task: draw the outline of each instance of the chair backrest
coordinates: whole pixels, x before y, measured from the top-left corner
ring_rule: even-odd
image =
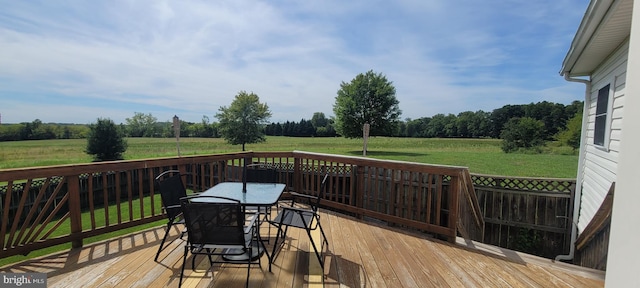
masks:
[[[317,197],[312,205],[311,205],[314,211],[317,211],[318,206],[321,199],[325,197],[324,196],[328,180],[329,176],[329,174],[325,174],[321,183],[319,191]]]
[[[181,203],[189,240],[191,245],[240,245],[245,246],[244,229],[244,223],[245,219],[243,207],[238,200],[223,197],[209,196],[192,196],[181,199]]]
[[[267,167],[259,167],[262,165],[248,165],[246,172],[246,182],[267,183],[277,183],[277,172],[275,169]]]
[[[156,177],[156,182],[159,188],[163,205],[167,214],[168,218],[172,219],[179,215],[182,211],[181,206],[180,199],[187,196],[185,187],[180,172],[176,170],[169,170],[162,173]]]

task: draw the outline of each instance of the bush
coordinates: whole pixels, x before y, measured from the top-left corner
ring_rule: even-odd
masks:
[[[121,160],[122,158],[122,154],[127,150],[127,143],[123,137],[123,133],[117,127],[112,120],[106,119],[98,118],[97,123],[90,125],[90,129],[88,137],[87,147],[85,152],[90,155],[93,155],[94,161],[100,161]]]
[[[507,153],[514,152],[521,149],[532,151],[541,151],[541,147],[544,143],[543,134],[544,136],[544,122],[528,117],[524,117],[522,118],[512,118],[506,123],[501,133],[501,138],[503,139],[502,146],[502,150]]]
[[[567,122],[566,129],[560,132],[556,135],[556,139],[562,143],[573,148],[575,152],[580,146],[581,137],[582,119],[582,113],[578,113]]]

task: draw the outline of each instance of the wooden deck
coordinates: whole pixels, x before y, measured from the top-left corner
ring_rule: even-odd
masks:
[[[301,229],[291,229],[285,247],[276,260],[271,274],[268,270],[268,259],[263,257],[262,269],[255,265],[252,269],[249,287],[342,287],[604,287],[604,272],[561,263],[497,247],[476,243],[466,243],[460,239],[456,245],[419,234],[360,221],[338,213],[322,211],[322,222],[330,242],[323,278],[314,253],[310,253],[308,237]],[[0,269],[0,272],[39,272],[48,274],[48,287],[178,287],[184,240],[176,239],[162,253],[158,262],[152,261],[164,231],[159,228],[133,234],[77,249],[28,261]],[[224,265],[211,268],[205,256],[197,257],[202,260],[192,272],[190,255],[182,287],[243,287],[245,283],[246,267]]]

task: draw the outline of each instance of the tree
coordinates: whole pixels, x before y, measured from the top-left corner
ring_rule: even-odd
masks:
[[[502,150],[507,153],[516,151],[521,148],[527,149],[539,146],[544,143],[544,139],[543,132],[545,127],[544,122],[528,117],[523,117],[521,118],[512,118],[507,121],[501,134],[501,138],[503,139],[502,146]]]
[[[216,129],[215,124],[211,123],[209,117],[204,114],[200,123],[196,123],[183,125],[185,123],[181,123],[181,131],[183,126],[187,126],[186,135],[189,137],[204,137],[213,138],[217,137],[217,133]],[[180,135],[183,136],[185,135]]]
[[[157,118],[150,113],[146,114],[139,112],[135,112],[133,117],[125,119],[129,132],[129,136],[134,137],[152,137],[156,136],[156,126]]]
[[[320,112],[315,112],[310,120],[315,129],[322,127],[326,127],[329,123],[329,119],[326,118],[324,113]]]
[[[86,151],[87,154],[92,155],[95,161],[103,161],[118,160],[122,159],[122,154],[127,150],[127,143],[123,137],[122,133],[114,123],[112,120],[108,119],[98,118],[97,123],[90,125],[90,129],[88,135]]]
[[[445,136],[444,134],[445,128],[444,130],[446,117],[444,114],[440,113],[435,115],[434,115],[427,124],[426,127],[426,135],[428,138],[432,138],[436,137],[440,138]]]
[[[395,88],[390,81],[387,80],[385,76],[379,73],[377,74],[371,70],[363,74],[359,74],[349,83],[342,82],[338,91],[333,108],[335,116],[335,129],[341,135],[348,138],[361,138],[363,125],[366,123],[370,124],[369,136],[382,136],[391,135],[399,119],[401,112],[398,105],[399,103],[395,96]]]
[[[581,136],[582,118],[582,113],[578,113],[568,121],[566,125],[566,129],[559,132],[555,138],[563,144],[567,145],[573,148],[574,151],[580,147]]]
[[[236,95],[234,100],[229,107],[221,106],[216,116],[219,121],[218,125],[220,135],[231,145],[242,144],[242,151],[245,151],[245,144],[263,142],[266,140],[264,133],[263,126],[272,115],[266,103],[260,103],[257,95],[253,93],[249,93],[241,91]]]
[[[499,138],[502,130],[504,129],[504,125],[512,118],[520,117],[524,117],[524,110],[522,105],[506,105],[493,111],[490,116],[490,129],[491,137],[495,138]]]

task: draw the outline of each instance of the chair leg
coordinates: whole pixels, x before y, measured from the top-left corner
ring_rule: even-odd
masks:
[[[328,245],[329,245],[328,240],[328,238],[327,238],[321,225],[319,223],[318,226],[320,230],[321,234],[323,238],[324,243],[326,243],[327,244],[327,248],[328,250]]]
[[[328,247],[328,241],[325,234],[323,229],[319,221],[319,217],[316,221],[318,227],[321,233],[322,239],[320,239],[321,243],[319,243],[320,245],[320,250],[318,250],[318,248],[311,234],[312,229],[309,227],[303,217],[303,222],[305,227],[308,227],[305,229],[308,235],[309,239],[311,243],[318,260],[322,268],[322,271],[324,271],[324,260],[322,256],[322,254],[324,251],[324,245],[326,242]]]
[[[256,245],[257,243],[258,254],[260,254],[259,249],[260,251],[260,245],[261,245],[264,252],[267,256],[268,260],[270,261],[271,258],[261,238],[261,236],[258,229],[257,237],[256,241],[257,241]],[[261,271],[262,270],[261,259],[262,258],[261,255],[258,258],[258,263],[260,267]]]
[[[322,258],[322,251],[319,252],[316,244],[311,234],[311,229],[305,229],[308,235],[310,242],[311,243],[318,260],[321,266],[323,271],[324,271],[324,261]],[[321,245],[321,250],[322,248],[322,243]],[[323,241],[322,239],[321,242]]]
[[[183,257],[183,263],[181,269],[180,277],[179,282],[179,286],[180,288],[182,283],[184,271],[184,267],[186,264],[186,260],[188,253],[188,249],[189,249],[188,245],[185,245],[185,249]]]
[[[250,255],[247,260],[247,275],[245,284],[245,288],[248,288],[249,283],[248,285],[250,274],[251,263],[252,259],[251,258],[253,246],[250,242],[249,249],[249,255]]]
[[[272,263],[275,261],[277,249],[279,245],[279,240],[282,235],[283,242],[286,236],[286,231],[288,227],[289,226],[286,227],[284,231],[282,231],[282,225],[278,225],[278,230],[277,232],[275,241],[273,245],[274,245],[272,250],[271,257],[269,260],[269,272],[273,271],[272,270]]]
[[[163,246],[166,240],[169,233],[171,227],[173,223],[171,220],[167,225],[163,239],[162,239],[154,260],[156,262],[158,261],[159,255],[163,248]]]
[[[271,220],[271,207],[267,207],[266,210],[265,220],[266,220],[268,224]],[[268,225],[268,242],[266,243],[270,243],[271,231],[271,225]]]
[[[210,262],[210,264],[213,268],[213,260],[211,256],[211,249],[207,248],[207,255]]]

